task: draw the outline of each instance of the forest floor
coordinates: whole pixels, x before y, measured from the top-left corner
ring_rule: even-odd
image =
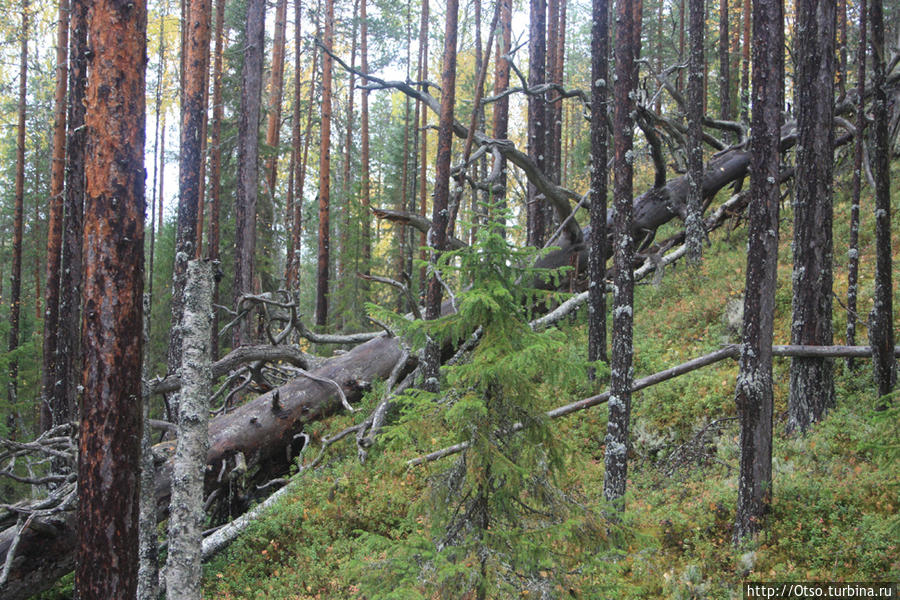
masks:
[[[588,562],[556,574],[557,598],[741,598],[744,581],[900,581],[900,466],[896,437],[897,409],[877,413],[869,363],[858,360],[856,369],[848,369],[843,360],[835,361],[836,407],[805,436],[785,436],[789,359],[774,359],[775,397],[774,502],[764,533],[754,545],[735,549],[731,537],[737,494],[738,434],[733,397],[738,364],[727,360],[634,394],[627,510],[619,534]],[[436,463],[408,469],[406,460],[448,444],[446,431],[419,433],[415,443],[392,443],[390,434],[370,451],[368,463],[359,465],[352,436],[332,446],[323,466],[297,476],[296,489],[204,569],[204,598],[333,599],[361,598],[365,579],[380,577],[380,566],[423,520],[410,510],[425,493],[429,477],[447,466]],[[699,270],[691,273],[682,264],[668,269],[660,281],[637,287],[635,305],[635,378],[645,376],[737,341],[740,324],[730,325],[725,314],[740,303],[744,282],[746,235],[743,223],[733,231],[715,231]],[[568,446],[569,461],[562,483],[568,493],[599,513],[602,502],[604,441],[607,411],[603,405],[551,423],[555,432]],[[791,207],[786,201],[782,213],[775,344],[788,344],[791,307]],[[835,343],[844,343],[849,202],[840,199],[835,210]],[[860,312],[864,317],[871,305],[874,241],[871,210],[864,209],[860,241]],[[573,381],[567,386],[544,390],[548,409],[596,393],[584,381]],[[562,326],[570,340],[573,356],[586,349],[586,310]],[[313,437],[331,435],[352,424],[377,402],[373,394],[362,411],[320,423]],[[894,285],[900,284],[900,240],[895,232]],[[679,225],[675,222],[657,234],[662,240]],[[867,344],[865,327],[858,327],[858,343]]]
[[[592,564],[582,564],[557,578],[561,598],[740,598],[743,581],[900,581],[900,467],[896,446],[896,411],[877,413],[869,363],[861,360],[854,371],[835,361],[837,406],[806,436],[785,436],[789,359],[774,359],[775,392],[774,500],[766,531],[754,546],[736,549],[731,542],[737,491],[738,434],[733,397],[737,368],[735,361],[721,362],[635,394],[632,417],[633,446],[624,533]],[[379,576],[378,565],[418,522],[408,516],[438,465],[406,468],[405,460],[445,445],[437,431],[417,447],[376,447],[367,465],[359,466],[352,441],[334,447],[325,467],[302,475],[299,489],[205,568],[206,598],[341,599],[359,597],[361,579]],[[681,265],[667,271],[659,283],[640,286],[636,292],[635,377],[650,374],[737,341],[739,331],[728,324],[726,305],[739,305],[744,283],[746,235],[743,225],[732,232],[717,231],[696,274]],[[603,480],[603,448],[607,409],[601,406],[553,423],[556,432],[571,448],[569,491],[591,505],[600,506]],[[791,302],[791,210],[788,202],[783,206],[775,344],[788,344]],[[841,304],[846,295],[846,242],[848,238],[849,202],[839,201],[835,213],[835,343],[844,343],[846,313]],[[860,308],[864,316],[871,305],[874,252],[871,211],[862,210]],[[587,385],[573,380],[568,389],[547,390],[547,409],[590,395]],[[585,310],[564,326],[576,352],[586,348]],[[331,434],[352,423],[346,416],[320,425]],[[900,255],[894,254],[895,298],[900,272]],[[866,329],[858,328],[858,343],[866,343]]]

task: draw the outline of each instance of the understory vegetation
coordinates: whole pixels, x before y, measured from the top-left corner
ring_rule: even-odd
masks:
[[[893,581],[900,579],[900,465],[896,433],[898,407],[877,412],[869,361],[859,360],[849,369],[843,360],[835,361],[836,407],[806,435],[785,436],[789,359],[775,359],[774,504],[764,534],[752,545],[736,548],[732,544],[739,448],[733,396],[737,364],[727,360],[634,394],[627,510],[616,522],[606,520],[602,492],[606,409],[603,405],[562,419],[542,423],[559,464],[553,468],[555,489],[581,509],[581,519],[559,519],[543,544],[533,537],[516,552],[530,552],[526,570],[506,575],[487,597],[740,598],[742,580]],[[485,573],[471,547],[457,555],[456,563],[437,565],[434,530],[462,498],[444,496],[445,512],[427,508],[437,479],[453,467],[456,456],[409,468],[407,460],[460,441],[459,424],[452,416],[419,414],[413,423],[401,419],[378,442],[360,466],[353,443],[336,443],[321,466],[296,475],[290,495],[205,568],[205,597],[222,599],[476,598],[472,582]],[[714,233],[703,263],[695,272],[678,264],[657,281],[637,287],[635,303],[635,376],[642,377],[737,341],[739,332],[725,315],[739,303],[744,281],[746,235],[742,225]],[[534,410],[547,410],[606,388],[602,368],[595,388],[588,384],[581,369],[571,368],[542,379],[526,373]],[[791,209],[786,201],[782,218],[775,343],[789,343]],[[554,363],[582,364],[586,345],[586,317],[583,309],[553,336]],[[845,297],[849,202],[841,196],[835,207],[835,296]],[[861,311],[870,305],[874,244],[870,211],[863,210],[861,234]],[[495,524],[495,539],[516,540],[509,531],[541,520],[533,513],[517,524],[507,519]],[[334,433],[354,423],[354,414],[316,424],[315,438]],[[515,571],[516,559],[494,554],[495,563]],[[845,311],[836,306],[834,330],[844,332]],[[373,391],[361,413],[374,409],[379,396]],[[450,394],[479,388],[470,382]],[[315,447],[299,459],[311,462]],[[519,443],[543,444],[532,436]],[[443,570],[437,581],[428,571]]]

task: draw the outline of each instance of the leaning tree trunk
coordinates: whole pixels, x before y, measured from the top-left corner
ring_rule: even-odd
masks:
[[[780,144],[778,134],[781,117],[783,82],[781,75],[783,60],[783,0],[758,0],[753,9],[753,97],[759,99],[754,105],[751,128],[750,149],[751,156],[750,175],[749,237],[742,339],[735,399],[740,423],[740,469],[734,541],[740,542],[760,531],[771,502],[772,480],[772,443],[773,411],[772,350],[778,242]]]
[[[141,390],[144,241],[144,178],[146,6],[139,0],[125,7],[116,1],[96,0],[89,14],[91,72],[85,100],[87,141],[84,241],[85,253],[83,342],[83,394],[78,461],[78,552],[76,560],[75,587],[79,598],[85,600],[135,597],[137,585],[140,440],[142,428]]]
[[[793,267],[793,301],[791,343],[801,345],[831,345],[833,341],[832,320],[833,247],[832,230],[833,162],[834,128],[821,125],[833,121],[834,77],[835,73],[834,56],[835,8],[833,0],[801,0],[798,6],[796,107],[799,136],[797,155],[796,193],[794,202]],[[798,358],[791,360],[788,406],[788,430],[806,431],[812,423],[823,419],[826,410],[834,405],[833,363],[830,359]]]

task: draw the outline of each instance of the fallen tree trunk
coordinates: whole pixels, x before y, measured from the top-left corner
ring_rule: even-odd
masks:
[[[388,377],[403,354],[398,341],[385,334],[357,346],[345,354],[325,361],[310,373],[255,399],[231,413],[218,417],[210,422],[210,448],[207,460],[206,493],[211,494],[226,487],[238,475],[246,482],[261,482],[287,472],[290,460],[301,448],[298,438],[306,424],[321,420],[342,408],[338,385],[349,400],[357,400],[375,379]],[[35,517],[27,529],[19,534],[16,526],[0,532],[0,564],[4,563],[8,550],[18,535],[18,543],[7,581],[0,585],[0,598],[20,600],[49,588],[58,578],[72,569],[76,539],[73,512],[69,511],[47,517]],[[687,184],[682,176],[669,181],[664,187],[651,189],[634,200],[636,237],[649,244],[658,227],[683,213]],[[746,176],[748,160],[744,150],[731,149],[709,161],[703,183],[703,198],[711,198],[724,187]],[[578,271],[587,266],[587,249],[582,240],[587,238],[587,228],[583,237],[561,236],[560,249],[547,254],[537,266],[547,268],[574,265]],[[276,358],[302,366],[308,364],[309,356],[294,350],[277,350],[273,356],[267,348],[243,348],[233,353],[212,366],[214,376],[221,375],[249,356],[259,360]],[[155,446],[156,452],[166,457],[157,474],[155,489],[160,516],[168,509],[174,445],[171,441]],[[172,391],[181,384],[175,377],[154,383],[154,392]],[[507,147],[501,150],[512,162],[525,160]],[[794,144],[793,133],[782,137],[782,146]],[[548,185],[548,190],[561,198],[570,199],[568,195]],[[238,498],[232,509],[248,502],[250,498]]]
[[[242,475],[247,483],[265,481],[273,475],[287,472],[291,456],[300,450],[296,437],[306,424],[325,418],[343,408],[336,383],[350,401],[357,401],[374,380],[387,378],[403,354],[397,339],[383,335],[356,347],[345,354],[327,360],[307,377],[301,377],[251,401],[232,412],[210,421],[210,447],[207,460],[206,493],[210,494],[229,484],[233,476]],[[61,576],[72,570],[77,539],[74,510],[55,515],[34,518],[28,528],[21,533],[7,580],[0,588],[0,598],[7,600],[23,600],[48,588]],[[160,516],[167,511],[171,486],[172,460],[168,459],[157,471],[156,494]],[[7,553],[18,532],[17,526],[0,532],[0,565],[5,563]],[[173,442],[165,442],[154,447],[155,452],[170,457],[174,448]]]

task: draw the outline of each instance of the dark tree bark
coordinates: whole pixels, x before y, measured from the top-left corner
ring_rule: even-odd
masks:
[[[85,254],[83,399],[78,460],[78,517],[79,543],[76,561],[75,585],[79,599],[135,598],[137,584],[140,441],[142,426],[141,390],[144,241],[144,174],[146,7],[140,0],[128,5],[106,0],[93,1],[89,15],[91,70],[85,99],[87,140],[84,245]]]
[[[325,0],[325,23],[323,41],[325,49],[323,53],[323,68],[321,110],[321,135],[319,169],[319,218],[316,308],[316,325],[323,327],[327,324],[329,295],[329,275],[330,229],[329,223],[330,209],[330,145],[332,110],[332,61],[334,18],[334,0]]]
[[[25,154],[26,101],[29,22],[27,0],[23,0],[21,12],[21,24],[19,85],[15,175],[13,233],[10,303],[10,326],[7,349],[11,352],[18,348],[20,319],[22,251]],[[11,359],[8,369],[9,378],[7,391],[10,412],[7,420],[9,439],[16,439],[18,415],[17,399],[18,391],[18,359]]]
[[[723,120],[731,120],[731,88],[729,42],[729,15],[728,6],[729,0],[719,0],[720,15],[719,16],[719,43],[718,47],[719,69],[719,82],[720,116]]]
[[[495,63],[495,71],[494,92],[497,96],[509,87],[510,71],[509,61],[505,58],[511,50],[512,0],[500,0],[500,34],[497,39],[497,57]],[[506,206],[507,168],[506,159],[500,156],[499,176],[496,182],[502,191],[493,196],[496,208],[493,219],[502,225],[501,233],[506,236]],[[509,111],[509,100],[508,96],[494,102],[492,128],[492,135],[497,139],[507,139],[508,135]]]
[[[833,0],[801,0],[797,7],[798,20],[796,39],[798,61],[796,75],[796,107],[799,136],[797,155],[796,193],[794,198],[793,269],[793,302],[791,343],[803,345],[831,345],[833,341],[832,318],[833,256],[832,222],[834,129],[822,125],[832,122],[834,116],[835,38],[835,6]],[[790,372],[790,393],[788,401],[788,430],[806,431],[812,423],[823,419],[826,410],[834,406],[833,364],[830,359],[792,358]]]
[[[295,212],[295,191],[297,187],[297,174],[299,170],[302,149],[301,142],[301,110],[302,78],[301,49],[302,41],[301,30],[302,4],[301,0],[294,0],[294,44],[295,50],[293,76],[293,96],[291,126],[291,150],[288,175],[288,183],[285,207],[285,222],[287,229],[288,248],[286,253],[285,272],[286,289],[291,290],[293,285],[291,280],[296,249],[293,233],[293,216]],[[302,197],[296,201],[302,202]]]
[[[204,96],[208,81],[208,59],[210,36],[210,0],[190,0],[185,39],[187,44],[183,49],[185,74],[182,92],[182,116],[179,161],[179,191],[172,293],[172,320],[167,357],[168,372],[175,372],[181,364],[181,326],[187,262],[196,256],[199,223],[202,219],[200,208],[200,196],[203,183],[202,171],[203,157],[202,151],[203,123],[206,114]]]
[[[592,68],[591,79],[593,83],[591,93],[591,165],[590,169],[591,185],[589,276],[589,314],[588,359],[607,361],[606,336],[606,293],[607,197],[607,124],[606,120],[608,79],[608,66],[609,8],[607,0],[592,0],[592,37],[591,46]]]
[[[351,159],[353,147],[355,83],[355,73],[351,70],[348,77],[347,98],[345,117],[345,134],[341,183],[341,201],[343,208],[343,218],[340,228],[340,246],[337,255],[336,265],[338,294],[340,298],[346,298],[346,266],[349,259],[349,233],[351,225],[352,200],[353,190],[351,183]],[[354,0],[351,31],[351,69],[355,69],[355,65],[357,46],[357,29],[359,0]],[[342,329],[345,320],[347,305],[343,305],[342,312],[339,316]],[[351,310],[355,310],[352,306],[356,300],[354,296],[350,302]],[[405,186],[403,194],[408,193]]]
[[[703,229],[702,212],[701,186],[703,170],[703,154],[701,142],[704,110],[704,50],[705,4],[704,0],[689,0],[689,30],[690,52],[688,72],[687,101],[688,132],[687,143],[689,190],[685,223],[688,260],[693,265],[699,264],[702,258],[702,250],[705,233]],[[725,0],[719,0],[724,4]]]
[[[302,156],[299,160],[299,168],[296,174],[296,198],[291,223],[291,234],[294,257],[289,263],[290,267],[286,275],[286,287],[290,290],[294,289],[298,281],[300,252],[301,251],[302,214],[308,159],[308,153],[311,137],[313,110],[315,105],[316,83],[316,77],[318,61],[318,47],[314,46],[313,51],[310,87],[309,92]],[[319,37],[320,31],[318,19],[316,15],[316,37]],[[299,56],[295,58],[295,71],[300,67]]]
[[[741,453],[738,498],[734,538],[737,543],[760,531],[771,503],[772,483],[772,433],[773,421],[772,356],[773,326],[778,244],[780,131],[783,90],[783,0],[756,0],[753,11],[753,95],[756,99],[752,116],[750,146],[750,174],[749,237],[742,339],[735,397],[741,432],[740,437]]]
[[[874,304],[869,316],[869,333],[870,343],[873,348],[873,363],[875,379],[879,396],[890,394],[896,384],[897,364],[891,350],[894,346],[892,284],[891,203],[890,192],[890,161],[891,151],[888,133],[888,95],[886,85],[886,50],[884,40],[883,0],[871,0],[869,5],[871,29],[871,50],[873,66],[873,128],[874,150],[872,154],[875,185],[875,208],[876,258]]]
[[[533,88],[545,83],[546,63],[546,0],[530,0],[529,61],[528,86]],[[546,171],[547,110],[545,98],[541,95],[528,95],[528,155],[541,171]],[[526,208],[527,214],[527,245],[539,247],[543,246],[546,236],[546,227],[543,196],[530,181],[527,186]]]
[[[557,55],[560,51],[560,0],[547,0],[546,61],[545,81],[549,83],[561,83],[561,72],[557,73]],[[546,101],[545,106],[545,115],[547,125],[545,129],[546,141],[546,161],[545,165],[546,173],[554,183],[560,183],[559,163],[560,157],[557,153],[560,146],[556,126],[557,121],[561,118],[561,102]]]
[[[428,197],[427,193],[428,185],[427,173],[428,163],[428,110],[423,104],[419,102],[421,111],[420,133],[421,137],[421,157],[419,181],[419,210],[420,216],[425,217],[427,212]],[[419,81],[426,81],[428,77],[428,48],[429,26],[429,0],[423,0],[422,5],[421,23],[419,35],[420,54],[419,61]],[[420,236],[419,243],[421,249],[419,259],[424,262],[427,258],[425,247],[427,243],[426,235],[423,231]],[[426,293],[426,268],[421,266],[419,276],[422,298]]]
[[[750,86],[751,27],[752,17],[751,0],[743,0],[743,9],[742,13],[743,23],[742,55],[741,66],[741,98],[740,102],[741,110],[741,119],[745,122],[749,122]]]
[[[634,243],[632,229],[633,137],[635,101],[634,92],[637,87],[637,66],[635,60],[639,53],[640,40],[636,25],[634,0],[624,0],[617,4],[616,26],[617,36],[614,92],[615,98],[614,131],[618,133],[615,138],[614,179],[614,245],[615,291],[613,299],[613,321],[609,415],[606,439],[604,489],[604,495],[607,501],[615,503],[617,510],[624,510],[624,495],[626,490],[628,437],[631,402],[633,343],[633,305],[634,275],[631,267],[634,257]]]
[[[61,402],[57,413],[72,420],[78,417],[78,390],[81,368],[81,309],[83,216],[85,184],[85,109],[84,102],[87,68],[87,21],[88,3],[83,0],[73,0],[70,4],[70,43],[67,124],[64,211],[60,288],[58,356],[53,397]]]
[[[447,0],[441,83],[441,99],[437,146],[432,224],[429,243],[432,255],[431,259],[432,265],[436,265],[437,257],[447,248],[448,226],[448,205],[450,190],[450,168],[453,134],[457,52],[457,36],[458,0]],[[436,391],[438,387],[438,381],[440,361],[440,344],[430,339],[426,345],[424,372],[426,388]],[[425,319],[437,319],[441,313],[442,287],[437,274],[433,274],[429,281],[425,307]]]
[[[400,192],[395,202],[396,210],[405,211],[408,204],[410,163],[408,159],[410,138],[410,98],[405,95],[404,101],[402,165],[400,179]],[[398,281],[402,281],[408,265],[412,266],[413,248],[413,239],[407,229],[402,227],[397,230],[398,241],[395,237],[396,247],[395,264],[393,270]],[[405,20],[406,67],[405,72],[406,80],[410,79],[411,37],[411,15],[410,6],[407,5]],[[406,299],[401,295],[397,296],[397,311],[402,312],[412,309],[406,305]]]
[[[278,148],[280,137],[280,132],[284,75],[284,68],[286,33],[286,0],[278,0],[276,4],[275,23],[275,32],[272,53],[272,61],[269,88],[266,139],[266,144],[272,153],[266,161],[265,168],[269,199],[274,198],[276,189],[277,178]]]
[[[840,97],[845,96],[848,76],[847,59],[847,0],[838,0],[837,7],[837,50],[836,54],[838,59],[837,70],[837,74],[838,92]],[[865,10],[860,13],[865,15]]]
[[[859,250],[860,198],[862,179],[863,144],[865,143],[865,130],[867,123],[865,107],[866,50],[867,46],[867,0],[860,0],[859,42],[857,52],[857,63],[858,67],[857,84],[858,102],[856,124],[857,130],[854,151],[854,165],[852,183],[850,235],[848,254],[847,322],[846,329],[846,340],[848,345],[854,345],[856,338]],[[852,369],[853,358],[846,358],[846,365]]]
[[[222,87],[222,73],[224,45],[224,18],[225,0],[215,0],[215,45],[213,67],[212,126],[209,157],[210,167],[210,218],[207,253],[211,261],[218,261],[220,257],[221,167],[221,133],[223,114]],[[213,310],[213,315],[210,352],[212,360],[216,360],[219,354],[218,311]],[[219,304],[219,278],[213,278],[213,305]]]
[[[235,254],[233,297],[236,306],[242,295],[253,292],[254,259],[256,242],[256,214],[258,197],[259,121],[263,58],[265,10],[265,0],[249,0],[247,7],[246,32],[247,44],[244,50],[244,61],[242,71],[241,106],[239,121],[237,163],[237,188],[235,204],[236,221],[235,228]],[[250,341],[251,329],[248,319],[242,319],[234,329],[233,347],[245,345]]]
[[[361,96],[361,132],[361,206],[360,223],[362,244],[361,267],[360,271],[365,275],[371,275],[371,225],[370,206],[371,202],[370,177],[370,146],[369,123],[369,90],[363,90]],[[360,68],[363,74],[368,74],[368,33],[367,0],[360,0]],[[366,292],[364,301],[369,300]],[[368,287],[364,285],[364,290],[368,292]]]
[[[65,174],[66,116],[66,100],[68,69],[68,45],[69,11],[68,0],[59,0],[59,22],[57,26],[56,81],[54,104],[53,150],[51,171],[48,226],[46,283],[45,288],[45,310],[43,330],[43,358],[41,388],[41,429],[45,431],[52,426],[69,421],[73,415],[65,414],[64,405],[54,397],[59,328],[60,275],[62,237],[63,201]],[[63,411],[61,415],[56,415],[57,410]]]

